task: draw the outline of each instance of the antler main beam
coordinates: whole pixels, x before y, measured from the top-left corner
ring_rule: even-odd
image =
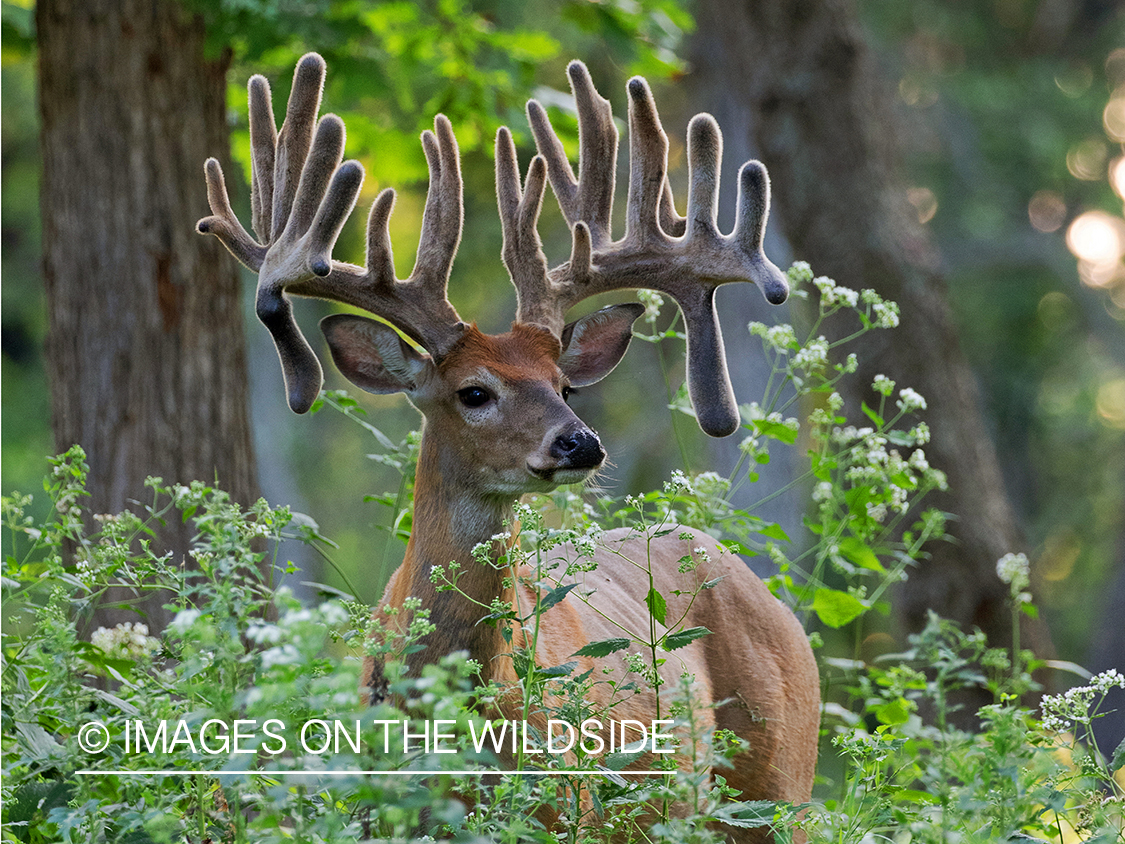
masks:
[[[519,321],[540,324],[558,334],[569,307],[592,295],[622,288],[647,288],[669,294],[681,308],[688,334],[688,389],[702,430],[715,437],[735,432],[739,419],[714,302],[715,289],[728,282],[754,282],[772,305],[784,302],[789,294],[785,275],[763,255],[762,242],[769,206],[769,181],[764,165],[752,160],[740,170],[737,219],[731,235],[721,235],[716,221],[721,142],[720,128],[709,114],[696,115],[688,128],[689,193],[686,219],[676,213],[667,176],[667,141],[648,84],[638,76],[629,81],[630,173],[625,236],[618,242],[611,238],[611,221],[618,136],[609,102],[599,95],[584,64],[574,61],[567,67],[579,118],[579,174],[577,179],[542,106],[532,99],[527,112],[539,153],[529,168],[526,186],[521,192],[510,135],[503,129],[497,139],[497,186],[505,235],[504,258],[518,293]],[[574,236],[570,261],[547,271],[534,222],[541,202],[544,170]]]
[[[276,132],[267,80],[254,75],[249,84],[252,167],[252,219],[259,241],[248,235],[231,210],[220,165],[212,158],[205,165],[212,216],[199,220],[199,232],[215,234],[240,261],[259,274],[255,312],[272,334],[282,364],[290,407],[298,413],[307,411],[319,393],[323,378],[319,361],[294,320],[288,294],[326,299],[360,307],[389,321],[437,357],[447,353],[461,335],[464,326],[447,297],[448,278],[462,232],[463,200],[458,148],[450,123],[442,114],[435,119],[435,131],[421,134],[430,178],[416,263],[408,280],[396,279],[388,227],[396,193],[388,188],[377,196],[368,218],[366,267],[335,261],[330,255],[342,228],[353,209],[363,180],[363,167],[356,161],[341,162],[345,135],[343,122],[333,114],[316,120],[325,73],[324,59],[310,52],[299,61],[282,131]]]

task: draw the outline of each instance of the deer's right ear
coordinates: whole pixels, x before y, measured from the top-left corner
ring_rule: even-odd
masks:
[[[347,314],[338,314],[324,318],[320,323],[336,366],[353,384],[368,392],[382,394],[413,391],[421,375],[431,364],[431,357],[418,352],[408,344],[388,325],[365,317]]]

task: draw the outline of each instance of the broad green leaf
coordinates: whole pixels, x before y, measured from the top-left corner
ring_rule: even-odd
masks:
[[[874,410],[867,405],[864,401],[861,406],[864,414],[875,424],[877,428],[882,428],[885,423],[881,416]]]
[[[833,628],[839,628],[849,623],[863,613],[866,609],[865,605],[853,595],[847,592],[824,587],[816,590],[813,601],[812,608],[824,624]]]
[[[557,677],[570,675],[577,666],[577,662],[572,661],[563,664],[547,668],[537,668],[535,672],[539,677]]]
[[[649,592],[645,600],[647,606],[652,616],[661,624],[665,623],[667,607],[665,597],[654,588],[650,588]]]
[[[561,585],[553,589],[545,596],[541,598],[539,605],[539,611],[544,612],[557,604],[564,599],[569,592],[577,586],[577,583]]]
[[[759,531],[762,536],[784,542],[792,541],[778,523],[774,523],[766,526]]]
[[[685,646],[695,640],[711,633],[709,629],[705,627],[698,626],[667,634],[660,645],[666,650],[674,650]]]
[[[796,442],[798,434],[797,430],[786,425],[782,422],[771,421],[767,419],[754,419],[753,422],[754,427],[759,434],[763,436],[775,439],[783,443],[791,445]]]
[[[583,656],[587,657],[598,658],[606,656],[617,651],[623,650],[629,647],[632,639],[621,637],[623,638],[612,638],[589,643],[572,654],[572,656]]]
[[[902,698],[898,698],[873,708],[873,712],[878,720],[884,724],[893,726],[905,723],[909,718],[912,708],[909,701]]]
[[[758,828],[768,826],[773,823],[778,805],[774,801],[757,800],[743,802],[723,804],[712,814],[713,818],[727,825],[743,828]]]
[[[853,536],[849,536],[840,540],[838,546],[842,554],[852,563],[862,568],[882,573],[886,571],[873,551],[861,540]]]

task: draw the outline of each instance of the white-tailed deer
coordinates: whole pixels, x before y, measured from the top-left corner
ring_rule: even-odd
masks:
[[[199,231],[215,234],[240,261],[259,273],[257,314],[276,340],[292,410],[304,413],[321,390],[321,366],[294,320],[286,293],[323,298],[361,307],[396,327],[425,350],[419,352],[385,323],[354,315],[332,315],[320,323],[337,366],[355,385],[375,393],[403,392],[425,417],[416,477],[414,527],[402,566],[392,576],[377,613],[386,624],[402,625],[381,611],[418,597],[437,628],[409,658],[411,668],[463,649],[482,666],[483,679],[517,683],[510,650],[497,627],[477,622],[495,597],[526,608],[536,604],[532,585],[473,559],[473,548],[506,530],[518,496],[584,481],[601,468],[606,456],[599,439],[566,405],[567,391],[606,377],[625,353],[640,304],[614,305],[565,325],[566,310],[590,295],[622,288],[651,288],[673,296],[688,327],[689,390],[701,427],[711,435],[730,435],[739,425],[713,302],[715,289],[724,282],[754,281],[773,304],[788,297],[786,280],[760,249],[768,208],[768,181],[762,164],[750,161],[740,172],[737,222],[731,236],[720,235],[715,220],[721,140],[714,118],[699,114],[688,127],[690,189],[686,219],[676,213],[666,175],[667,142],[647,84],[638,77],[629,82],[630,167],[626,235],[615,242],[610,229],[617,137],[609,103],[598,95],[583,64],[568,67],[579,116],[580,156],[577,180],[541,105],[531,100],[527,110],[539,151],[521,185],[511,134],[502,128],[496,137],[496,183],[503,229],[503,259],[517,292],[518,314],[510,332],[492,337],[461,321],[445,294],[463,223],[459,153],[449,121],[441,115],[421,138],[431,175],[416,263],[408,280],[396,280],[387,228],[395,193],[386,189],[375,199],[368,220],[366,268],[334,261],[331,249],[361,190],[362,166],[343,161],[344,125],[333,114],[316,121],[325,70],[322,58],[309,53],[298,64],[284,124],[277,134],[265,78],[249,80],[254,240],[232,214],[218,162],[205,165],[212,215],[200,221]],[[648,566],[669,603],[667,614],[712,633],[670,653],[661,670],[666,689],[685,671],[695,677],[695,693],[717,727],[733,731],[750,745],[724,774],[743,799],[808,800],[813,780],[819,717],[819,685],[816,665],[801,625],[740,559],[700,532],[677,530],[655,538],[610,531],[580,587],[588,602],[570,596],[543,614],[534,658],[543,667],[565,664],[585,643],[649,631]],[[570,260],[549,270],[535,227],[547,179],[574,234]],[[656,695],[651,688],[618,705],[613,718],[652,722]],[[458,591],[437,591],[431,569],[459,562]],[[626,673],[617,654],[597,660],[577,657],[579,673],[596,664]],[[381,668],[368,660],[364,681],[378,694]],[[685,555],[710,558],[689,574],[678,571]],[[590,692],[596,707],[609,693],[601,683]],[[718,588],[698,587],[721,577]]]

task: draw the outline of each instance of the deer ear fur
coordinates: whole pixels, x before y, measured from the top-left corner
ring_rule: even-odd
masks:
[[[562,331],[561,339],[563,350],[557,364],[574,387],[582,387],[599,381],[611,372],[621,360],[627,349],[632,335],[632,324],[644,311],[644,307],[637,302],[607,307],[567,324]]]
[[[382,394],[414,391],[420,376],[431,363],[429,356],[419,353],[403,340],[390,326],[365,317],[347,314],[326,316],[320,323],[336,366],[353,384],[368,392]]]

